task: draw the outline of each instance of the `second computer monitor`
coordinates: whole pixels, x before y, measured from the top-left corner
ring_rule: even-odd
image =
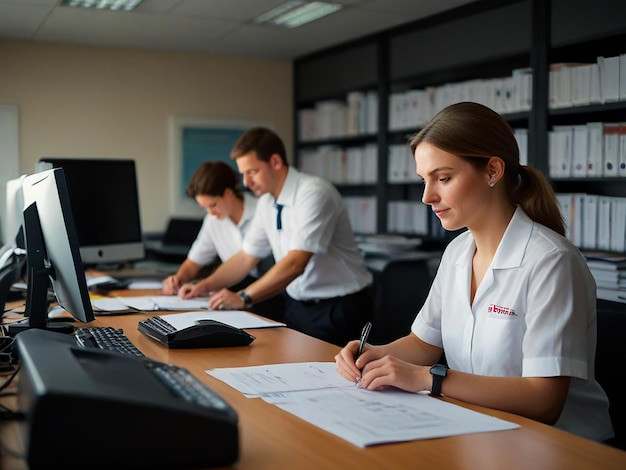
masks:
[[[118,264],[143,259],[145,255],[141,228],[140,211],[135,164],[134,160],[125,159],[41,157],[37,170],[44,170],[52,168],[63,168],[69,193],[83,263],[87,265]]]
[[[24,248],[22,229],[22,225],[23,219],[22,212],[24,208],[24,201],[22,189],[24,175],[6,182],[6,219],[4,222],[4,244],[14,244],[21,248]]]
[[[26,304],[26,320],[8,324],[9,334],[13,336],[26,329],[35,328],[71,332],[73,328],[71,324],[48,323],[48,290],[51,284],[58,303],[78,321],[87,322],[94,320],[94,315],[87,289],[85,275],[79,251],[66,183],[62,169],[53,169],[26,176],[23,181],[23,195],[24,199],[23,224],[26,245],[28,292]]]

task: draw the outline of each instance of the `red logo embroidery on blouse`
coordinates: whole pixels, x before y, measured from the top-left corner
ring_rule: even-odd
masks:
[[[493,314],[495,315],[493,316],[517,316],[516,312],[512,308],[500,306],[494,304],[490,304],[488,308],[488,313]]]

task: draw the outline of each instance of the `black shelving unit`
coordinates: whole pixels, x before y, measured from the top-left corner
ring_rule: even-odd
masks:
[[[594,62],[599,55],[607,57],[626,53],[626,3],[615,0],[592,1],[588,0],[552,0],[551,29],[548,57],[549,63],[568,62]],[[556,125],[569,125],[584,124],[588,122],[626,122],[626,101],[611,103],[553,109],[547,111],[547,130]],[[572,178],[553,178],[553,186],[557,192],[583,192],[611,196],[626,197],[626,177],[600,177]]]
[[[379,233],[387,233],[387,205],[392,200],[420,200],[422,187],[419,183],[392,184],[387,181],[388,149],[390,144],[407,142],[408,136],[420,129],[389,131],[389,98],[395,92],[475,79],[488,79],[509,75],[513,69],[531,67],[533,75],[532,110],[502,115],[515,127],[528,128],[528,163],[548,175],[548,135],[553,125],[580,124],[593,121],[626,122],[626,102],[611,103],[560,109],[549,109],[549,71],[551,62],[594,62],[598,56],[610,56],[626,53],[626,2],[621,0],[482,0],[437,15],[298,59],[294,65],[296,120],[299,110],[319,100],[344,98],[349,91],[378,91],[378,132],[369,138],[376,142],[378,151],[378,184],[339,188],[347,194],[375,195],[378,201],[377,224]],[[566,178],[552,180],[558,192],[584,192],[626,197],[626,178]],[[295,147],[296,163],[299,150],[314,144],[300,142],[296,123]],[[331,143],[347,146],[359,139],[331,140]]]

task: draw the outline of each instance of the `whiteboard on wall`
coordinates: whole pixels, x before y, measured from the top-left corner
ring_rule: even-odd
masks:
[[[1,186],[0,197],[0,235],[2,238],[2,244],[6,243],[17,234],[7,234],[7,210],[6,187],[7,182],[19,176],[19,124],[18,107],[11,105],[0,105],[0,182]]]
[[[271,127],[268,123],[248,120],[174,116],[170,119],[170,216],[200,218],[204,216],[205,212],[196,202],[186,196],[187,185],[192,175],[201,163],[208,161],[224,161],[238,171],[235,163],[230,157],[230,151],[237,140],[245,131],[256,126]]]

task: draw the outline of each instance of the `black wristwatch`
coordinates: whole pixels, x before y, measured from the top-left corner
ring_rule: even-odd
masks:
[[[248,309],[252,307],[253,303],[252,299],[245,290],[241,290],[237,293],[242,300],[243,300],[245,309]]]
[[[436,364],[430,367],[430,372],[433,378],[431,393],[432,397],[433,396],[441,397],[441,386],[443,380],[447,375],[449,368],[447,365],[441,364]]]

